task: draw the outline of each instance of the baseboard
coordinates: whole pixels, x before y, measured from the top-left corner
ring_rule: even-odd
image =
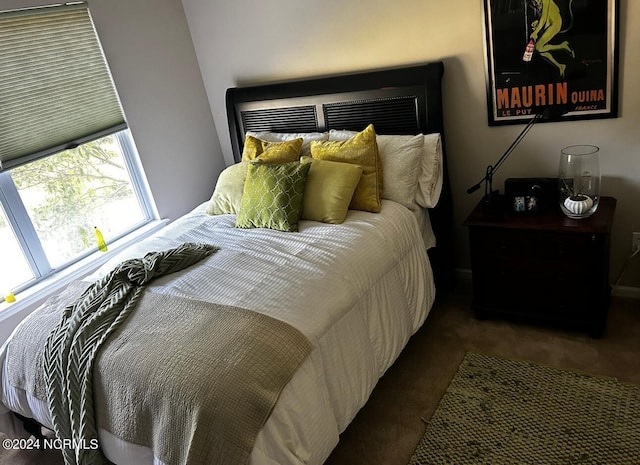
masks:
[[[612,288],[612,295],[618,297],[636,299],[640,300],[640,287],[622,286],[618,286]],[[459,283],[464,284],[470,284],[472,279],[472,273],[470,269],[456,269],[456,277]]]

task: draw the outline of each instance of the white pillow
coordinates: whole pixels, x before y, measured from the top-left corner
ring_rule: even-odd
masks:
[[[310,147],[310,141],[326,141],[329,137],[328,133],[320,133],[316,132],[308,133],[287,133],[265,132],[261,132],[247,131],[246,135],[250,135],[256,138],[269,142],[281,142],[299,138],[303,139],[302,149],[301,147],[300,157],[305,156],[311,156]]]
[[[438,202],[442,190],[443,180],[443,161],[441,142],[441,137],[439,133],[424,135],[423,155],[420,173],[418,177],[418,181],[419,187],[417,192],[416,201],[420,206],[427,208],[434,208]]]
[[[377,142],[381,160],[383,176],[383,192],[382,197],[395,201],[412,210],[419,208],[416,202],[416,195],[418,188],[418,177],[420,161],[422,155],[424,140],[423,135],[408,136],[377,135]]]
[[[418,176],[420,172],[423,154],[424,136],[420,134],[416,136],[394,135],[377,135],[376,140],[381,161],[383,178],[383,187],[382,198],[395,201],[412,210],[420,209],[420,205],[416,202],[417,192],[419,187]],[[352,136],[355,132],[340,130],[331,130],[329,134],[329,140],[344,140]]]

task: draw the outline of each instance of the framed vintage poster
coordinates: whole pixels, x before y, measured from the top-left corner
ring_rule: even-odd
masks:
[[[522,123],[543,112],[547,121],[618,117],[618,0],[484,0],[486,37],[488,120],[490,125]]]

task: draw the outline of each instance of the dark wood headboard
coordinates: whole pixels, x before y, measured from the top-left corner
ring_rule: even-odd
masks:
[[[226,91],[226,107],[234,159],[237,163],[241,158],[246,131],[265,131],[290,133],[313,132],[324,132],[333,129],[360,131],[372,123],[377,134],[406,135],[440,133],[445,154],[441,85],[444,68],[442,61],[422,65],[251,86],[231,88]],[[443,190],[437,206],[429,210],[433,229],[436,236],[437,246],[428,252],[433,267],[438,288],[452,287],[454,275],[454,265],[452,227],[452,203],[446,162],[445,161]]]

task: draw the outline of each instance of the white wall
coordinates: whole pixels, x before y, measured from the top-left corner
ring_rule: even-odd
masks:
[[[175,219],[210,197],[218,174],[224,166],[217,135],[180,0],[89,0],[90,10],[109,65],[148,180],[161,217]]]
[[[224,102],[224,91],[228,87],[269,81],[420,63],[435,60],[445,61],[444,96],[447,147],[455,210],[457,257],[458,267],[469,268],[467,232],[461,224],[482,193],[468,196],[465,189],[481,178],[487,165],[495,161],[521,130],[521,126],[491,127],[487,124],[482,0],[439,1],[435,0],[371,0],[365,3],[357,0],[300,0],[212,2],[208,0],[182,0],[227,165],[232,161]],[[493,186],[501,188],[506,177],[557,176],[559,148],[576,143],[590,143],[601,147],[602,194],[618,197],[618,206],[613,230],[611,280],[615,279],[631,249],[631,231],[640,231],[640,210],[637,205],[640,195],[640,87],[636,76],[640,75],[640,56],[634,48],[640,41],[639,29],[630,27],[640,20],[640,1],[621,0],[620,114],[618,119],[538,124],[533,129],[496,176]],[[640,259],[630,269],[621,284],[640,288]]]

